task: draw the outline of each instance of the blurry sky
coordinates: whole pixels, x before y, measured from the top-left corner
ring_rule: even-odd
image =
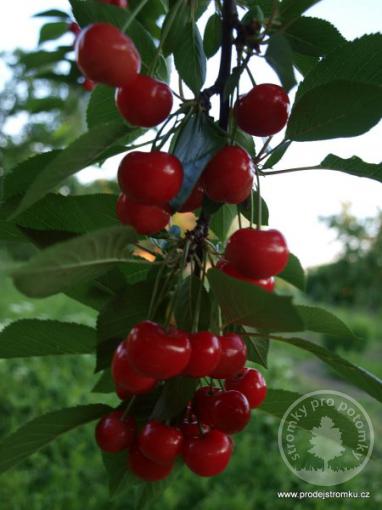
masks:
[[[315,265],[334,259],[339,247],[333,240],[333,233],[318,221],[318,217],[338,213],[343,202],[352,202],[353,212],[360,217],[374,215],[380,206],[382,195],[382,185],[374,181],[349,176],[337,172],[321,171],[308,171],[280,176],[270,176],[262,180],[262,191],[271,211],[270,224],[284,232],[292,251],[298,255],[305,266]],[[278,166],[280,169],[317,164],[330,152],[343,157],[357,155],[369,162],[379,162],[381,159],[382,123],[361,137],[315,142],[294,143]],[[382,0],[323,0],[307,12],[309,15],[323,18],[334,23],[346,39],[353,39],[364,34],[380,31],[382,27]],[[34,48],[37,42],[39,27],[43,24],[41,20],[31,19],[32,15],[39,11],[52,8],[69,9],[69,2],[65,0],[20,0],[16,2],[7,2],[0,18],[0,51],[11,50],[17,47]],[[81,179],[87,181],[94,178],[115,176],[119,158],[114,158],[107,162],[103,169],[92,169],[81,171]],[[257,82],[276,82],[275,74],[266,67],[262,59],[255,59],[251,67]],[[217,72],[218,61],[215,57],[211,64],[207,81],[211,85]],[[0,88],[7,76],[6,69],[0,64]],[[250,83],[244,80],[240,91],[244,92],[250,88]]]

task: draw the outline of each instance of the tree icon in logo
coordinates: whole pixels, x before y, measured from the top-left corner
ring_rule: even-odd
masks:
[[[334,421],[329,417],[326,416],[321,418],[320,425],[312,428],[312,433],[313,437],[309,441],[312,446],[312,448],[308,451],[324,461],[324,471],[328,471],[330,469],[328,463],[335,458],[341,456],[345,449],[342,445],[342,435],[340,430],[336,427]]]

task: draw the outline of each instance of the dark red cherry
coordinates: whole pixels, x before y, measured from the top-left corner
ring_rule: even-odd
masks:
[[[170,330],[166,332],[160,325],[150,321],[143,321],[136,325],[131,331],[128,338],[128,353],[129,359],[134,368],[142,374],[148,377],[152,377],[159,380],[173,377],[183,372],[189,361],[191,354],[191,350],[190,341],[186,333],[175,329]]]
[[[137,446],[130,449],[128,462],[130,470],[138,477],[145,481],[152,482],[162,480],[168,477],[172,470],[173,466],[171,464],[166,466],[155,463],[143,455]]]
[[[213,404],[213,414],[216,428],[228,434],[231,434],[239,432],[247,425],[250,419],[250,406],[247,399],[240,391],[232,390],[228,390],[220,393],[215,396]]]
[[[142,430],[138,437],[138,446],[145,457],[158,464],[164,465],[168,465],[173,463],[180,452],[182,447],[183,437],[181,432],[178,428],[166,425],[162,423],[153,420],[148,422]]]
[[[191,356],[188,364],[183,374],[194,377],[204,377],[209,375],[217,366],[221,357],[221,346],[218,337],[207,331],[201,331],[203,332],[194,333],[189,335],[191,346]]]
[[[73,21],[69,23],[68,27],[69,31],[73,33],[74,35],[78,35],[81,31],[81,27],[75,22]]]
[[[90,92],[94,89],[95,85],[95,81],[94,83],[93,81],[88,79],[84,79],[83,83],[82,81],[82,86],[85,91]]]
[[[127,340],[121,342],[114,354],[112,362],[112,376],[115,384],[119,391],[117,394],[123,396],[127,394],[136,395],[147,393],[153,389],[156,383],[155,379],[143,376],[140,374],[132,367],[128,357]]]
[[[232,263],[239,272],[247,277],[256,279],[267,278],[278,274],[284,270],[288,262],[289,254],[288,248],[284,236],[278,231],[273,229],[269,230],[261,230],[248,227],[237,230],[230,238],[227,244],[225,252],[225,259]]]
[[[277,85],[265,83],[256,86],[247,94],[239,98],[235,106],[235,113],[238,125],[243,130],[251,135],[263,137],[273,135],[280,131],[286,124],[288,119],[289,105],[289,98],[283,88]]]
[[[195,186],[192,191],[190,195],[182,206],[179,210],[179,212],[192,212],[197,209],[201,207],[204,199],[204,185],[201,178]]]
[[[130,416],[126,417],[126,419],[122,419],[123,415],[123,411],[117,410],[101,418],[96,427],[96,440],[98,445],[103,451],[110,452],[118,452],[128,448],[131,446],[136,430],[136,424],[134,418]]]
[[[255,369],[249,368],[245,368],[234,376],[225,381],[225,388],[228,390],[235,390],[239,391],[246,396],[247,399],[251,408],[255,408],[261,405],[265,398],[267,393],[267,388],[265,380],[261,373]]]
[[[179,427],[182,433],[184,438],[188,438],[199,437],[204,434],[210,431],[210,427],[200,422],[195,414],[189,414],[184,417]]]
[[[98,0],[100,1],[107,4],[113,5],[117,7],[123,8],[127,8],[128,7],[128,3],[127,0]]]
[[[227,146],[220,150],[209,162],[203,174],[206,195],[214,201],[234,204],[238,204],[244,201],[249,195],[251,191],[253,182],[252,163],[250,156],[246,151],[239,147],[235,146]]]
[[[200,421],[201,422],[211,427],[215,427],[215,419],[213,411],[214,409],[214,402],[215,396],[221,392],[218,388],[209,386],[205,386],[200,388],[195,392],[192,404],[195,413]]]
[[[153,127],[161,123],[167,118],[171,111],[173,103],[173,97],[169,86],[165,83],[144,75],[136,75],[138,76],[126,86],[116,90],[116,101],[117,107],[123,117],[132,125],[146,127]]]
[[[243,368],[246,361],[247,351],[246,344],[239,335],[232,333],[227,333],[228,334],[219,337],[222,352],[219,364],[211,374],[211,377],[222,379],[229,377],[235,374]]]
[[[135,202],[129,199],[121,192],[116,205],[116,213],[121,223],[134,227],[137,232],[144,235],[150,235],[158,232],[166,227],[170,220],[170,214],[167,209],[154,205],[147,205]]]
[[[179,192],[183,179],[183,169],[181,164],[177,158],[169,153],[158,151],[147,153],[138,151],[134,151],[126,155],[121,162],[118,171],[118,180],[120,188],[127,197],[135,201],[145,204],[164,206],[169,201]]]
[[[189,469],[200,476],[207,477],[214,476],[224,471],[228,464],[231,457],[233,448],[231,439],[223,432],[215,429],[198,438],[192,438],[185,440],[183,451],[183,456],[185,464],[189,467]]]
[[[131,395],[124,387],[117,385],[115,385],[115,391],[117,395],[120,399],[124,401],[130,398],[131,396]]]
[[[79,68],[86,77],[93,81],[116,87],[121,87],[127,85],[130,81],[136,77],[140,70],[140,56],[132,40],[113,25],[106,23],[96,23],[82,30],[76,41],[76,60]]]
[[[273,277],[258,279],[250,278],[243,275],[229,262],[223,259],[222,259],[217,263],[216,267],[220,270],[226,274],[235,278],[249,283],[260,287],[269,292],[273,292],[275,285],[275,281]]]

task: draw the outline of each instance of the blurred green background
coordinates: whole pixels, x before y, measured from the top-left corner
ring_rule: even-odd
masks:
[[[372,459],[361,474],[333,490],[370,491],[371,499],[339,499],[330,501],[277,499],[277,491],[314,491],[318,489],[295,477],[283,463],[277,447],[278,421],[257,411],[245,432],[237,436],[235,454],[227,471],[216,479],[200,479],[184,468],[179,469],[171,485],[149,505],[152,510],[176,510],[317,509],[332,508],[337,510],[355,508],[374,510],[382,504],[381,482],[382,477],[381,462]],[[311,338],[382,377],[381,353],[382,317],[382,217],[360,219],[352,216],[350,204],[344,204],[341,214],[322,220],[336,232],[343,249],[336,262],[309,271],[307,296],[295,295],[298,301],[320,303],[330,307],[352,327],[361,340],[350,345],[348,338],[334,342],[332,338],[315,336]],[[94,424],[68,434],[0,478],[0,508],[6,510],[95,510],[132,508],[131,495],[127,492],[111,505],[108,495],[106,476],[99,451],[95,444],[93,434]],[[23,53],[19,51],[5,57],[12,71],[9,82],[0,94],[0,127],[11,117],[24,116],[22,127],[14,133],[1,133],[0,138],[5,166],[9,168],[36,152],[64,146],[81,131],[86,95],[78,83],[78,74],[72,69],[67,81],[32,77],[26,73],[28,61]],[[97,395],[90,392],[96,381],[93,357],[75,357],[0,360],[0,438],[35,416],[65,406],[102,401],[112,404],[119,402],[113,396]],[[290,346],[271,344],[269,369],[263,372],[270,387],[289,389],[304,393],[318,389],[337,389],[351,395],[364,405],[373,422],[377,440],[382,432],[380,406],[372,399],[348,385],[317,360]],[[95,325],[95,312],[63,295],[43,300],[27,299],[16,290],[7,276],[7,268],[28,258],[35,250],[30,244],[21,245],[3,244],[0,249],[0,330],[11,321],[23,318],[46,318]],[[73,178],[60,191],[65,194],[113,190],[113,183],[97,181],[85,187]],[[45,105],[38,102],[42,93],[61,100]],[[376,442],[374,459],[381,457],[381,446]]]

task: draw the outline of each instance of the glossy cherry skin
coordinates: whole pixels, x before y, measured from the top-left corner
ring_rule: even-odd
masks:
[[[120,188],[127,197],[133,200],[144,204],[157,205],[163,206],[175,196],[179,191],[183,181],[183,169],[179,160],[174,156],[165,152],[157,151],[147,153],[138,151],[134,151],[126,155],[121,162],[118,171],[118,180]]]
[[[120,399],[120,400],[124,401],[128,399],[132,396],[124,387],[117,385],[115,385],[115,392]]]
[[[127,0],[98,0],[100,1],[107,4],[113,5],[117,7],[123,8],[127,8],[128,7],[128,3]]]
[[[233,204],[238,204],[244,201],[249,195],[251,191],[253,182],[252,165],[251,159],[247,152],[241,148],[236,146],[227,146],[220,150],[209,162],[203,174],[206,194],[211,199],[217,202],[221,202]]]
[[[162,423],[153,420],[148,422],[142,430],[138,437],[138,444],[139,448],[145,457],[158,464],[166,466],[173,463],[178,455],[181,451],[183,440],[183,436],[181,432],[178,428],[166,425]]]
[[[197,209],[201,207],[204,199],[205,194],[204,185],[203,181],[200,179],[197,183],[193,189],[191,193],[185,202],[178,211],[182,213],[187,212],[192,212]]]
[[[117,27],[107,23],[96,23],[82,30],[77,39],[75,48],[76,52],[76,60],[79,68],[85,76],[93,81],[116,87],[121,87],[127,85],[130,81],[136,77],[140,70],[140,56],[132,40],[121,32]]]
[[[204,377],[209,375],[218,365],[221,357],[221,346],[217,336],[207,331],[204,331],[196,333],[190,334],[189,337],[191,344],[191,356],[188,364],[183,374],[193,377]]]
[[[229,333],[219,337],[219,339],[222,351],[220,362],[214,371],[210,375],[215,378],[222,379],[233,376],[235,374],[243,368],[246,362],[247,352],[247,348],[245,343],[240,336],[234,333]]]
[[[70,23],[69,23],[68,27],[69,31],[73,33],[73,34],[77,36],[81,31],[81,27],[75,22],[74,21]]]
[[[250,278],[243,275],[229,262],[222,259],[217,263],[216,267],[223,272],[228,275],[240,280],[260,287],[269,292],[273,292],[275,285],[275,281],[273,277],[258,279]]]
[[[260,372],[255,369],[249,368],[245,368],[234,376],[225,381],[225,388],[228,390],[236,390],[245,395],[251,408],[255,408],[261,405],[265,398],[267,393],[266,381]]]
[[[192,438],[185,440],[183,451],[183,456],[185,464],[189,467],[189,469],[200,476],[207,477],[214,476],[224,471],[228,464],[231,457],[233,448],[232,441],[224,432],[215,429],[198,438]]]
[[[151,321],[143,321],[136,325],[131,331],[128,337],[128,353],[129,359],[134,368],[140,373],[148,377],[152,377],[159,380],[171,378],[183,372],[190,359],[191,353],[191,348],[190,341],[186,333],[174,329],[167,332],[159,325]]]
[[[166,227],[170,220],[170,214],[167,209],[154,205],[147,205],[135,202],[129,199],[122,193],[117,200],[116,209],[116,213],[121,223],[129,225],[135,228],[138,233],[145,235],[153,234],[158,232]]]
[[[122,421],[123,411],[117,410],[101,418],[96,427],[96,432],[95,432],[97,444],[103,451],[110,452],[118,452],[125,449],[128,449],[132,444],[136,430],[136,424],[134,418],[130,416],[123,420]]]
[[[91,81],[93,80],[86,79],[82,82],[82,86],[85,91],[90,92],[94,89],[95,85],[95,82]]]
[[[289,109],[289,98],[283,88],[277,85],[265,83],[256,86],[247,94],[239,98],[235,106],[235,113],[238,125],[242,130],[252,135],[263,137],[273,135],[280,131],[287,124]]]
[[[168,477],[172,470],[173,466],[171,464],[166,466],[155,463],[143,455],[137,446],[136,446],[131,449],[129,453],[128,464],[131,471],[138,477],[146,481],[151,482],[162,480]]]
[[[206,425],[211,427],[215,426],[215,420],[213,410],[214,406],[214,402],[215,396],[219,394],[222,391],[215,387],[205,386],[200,388],[195,392],[192,404],[194,410],[200,422]]]
[[[165,83],[144,75],[137,75],[137,77],[126,86],[116,90],[116,104],[119,111],[124,118],[131,124],[135,126],[148,127],[153,127],[161,123],[167,118],[171,111],[173,103],[173,97],[169,86]]]
[[[179,427],[182,433],[184,438],[192,438],[199,437],[205,433],[209,432],[210,428],[209,426],[204,424],[200,422],[195,414],[190,414],[185,416],[182,421]]]
[[[112,362],[112,375],[116,388],[119,388],[120,394],[124,395],[123,390],[132,395],[138,395],[150,392],[154,387],[156,383],[156,380],[152,378],[143,376],[136,371],[131,365],[128,355],[128,343],[126,340],[120,343],[114,354]]]
[[[239,432],[245,428],[250,419],[250,406],[248,400],[240,391],[234,390],[229,390],[221,392],[215,396],[213,404],[213,411],[212,411],[216,428],[228,434],[231,434]]]
[[[232,263],[237,270],[242,274],[248,277],[257,279],[266,278],[276,275],[283,271],[288,263],[289,253],[285,238],[279,231],[273,229],[269,230],[259,230],[248,227],[236,231],[230,238],[227,244],[225,252],[225,259]]]

